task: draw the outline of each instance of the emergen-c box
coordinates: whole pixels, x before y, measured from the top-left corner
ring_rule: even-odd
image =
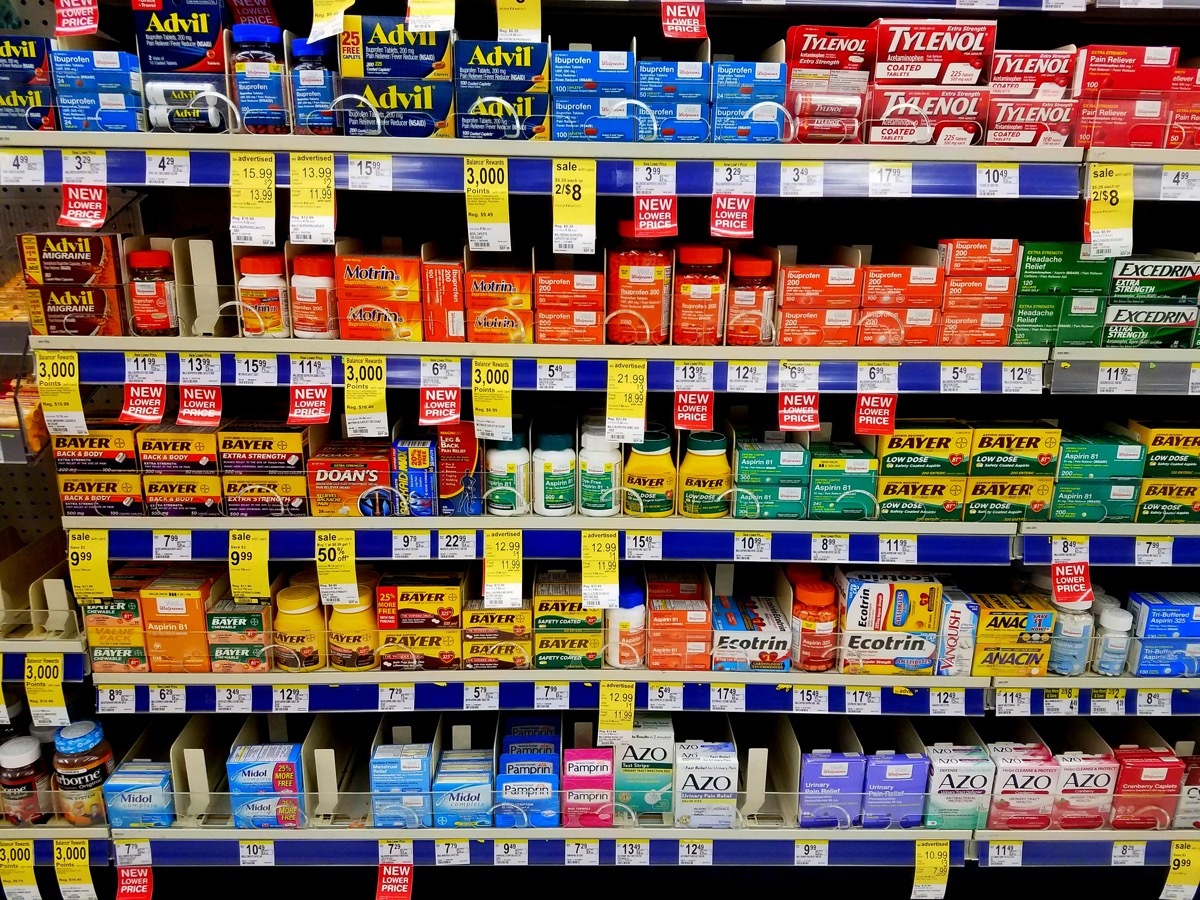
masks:
[[[997,23],[993,20],[881,19],[872,24],[877,29],[878,41],[874,81],[879,84],[977,85],[985,82],[991,66]]]

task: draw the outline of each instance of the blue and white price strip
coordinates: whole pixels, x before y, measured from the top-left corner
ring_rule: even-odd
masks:
[[[824,686],[808,686],[801,685],[791,687],[793,713],[824,714],[829,714],[829,688]]]
[[[45,182],[45,167],[43,151],[22,149],[18,151],[12,150],[0,151],[0,184],[7,186],[43,186]]]
[[[94,149],[73,149],[62,153],[62,184],[107,185],[108,179],[107,157],[104,150]]]
[[[568,682],[536,682],[534,689],[534,709],[539,710],[555,710],[568,709],[570,705],[570,687]]]
[[[186,151],[173,151],[168,153],[157,153],[147,152],[145,156],[145,184],[157,186],[189,186],[191,169],[190,162],[190,154]]]
[[[648,866],[650,862],[650,843],[648,839],[628,839],[617,841],[615,845],[615,861],[617,866]]]
[[[397,530],[392,532],[392,559],[421,560],[427,560],[431,558],[431,531],[401,531]]]
[[[385,839],[378,842],[378,860],[380,864],[414,864],[414,852],[413,841],[408,839]]]
[[[1031,716],[1031,691],[1026,688],[1002,688],[996,688],[995,697],[997,716]]]
[[[278,713],[307,713],[309,709],[309,685],[274,685],[272,689],[272,711]]]
[[[1173,691],[1169,689],[1152,690],[1148,689],[1138,689],[1136,696],[1136,715],[1141,716],[1172,716],[1173,696]]]
[[[215,700],[216,711],[220,713],[249,713],[253,711],[253,694],[251,685],[219,685],[215,691],[216,695]]]
[[[882,565],[917,565],[917,534],[880,534],[878,541],[878,562]]]
[[[794,844],[794,865],[803,867],[822,866],[829,866],[829,842],[825,840],[796,840]]]
[[[148,690],[149,696],[149,708],[152,713],[174,713],[187,711],[186,686],[179,684],[174,685],[151,685]]]
[[[709,707],[711,711],[732,712],[745,712],[745,684],[721,684],[715,683],[710,685],[710,696]]]
[[[730,361],[727,366],[727,373],[726,390],[731,393],[766,393],[768,382],[769,367],[766,361]]]
[[[273,841],[254,840],[256,841],[239,841],[239,865],[258,867],[275,865],[275,849]]]
[[[845,692],[845,710],[847,714],[872,715],[877,716],[882,714],[882,688],[871,686],[869,687],[846,687]]]
[[[770,562],[772,558],[772,534],[768,532],[736,532],[734,536],[734,561],[757,561]]]
[[[1161,566],[1171,566],[1173,562],[1173,538],[1169,536],[1156,537],[1136,537],[1134,545],[1134,564],[1138,567]]]
[[[475,531],[460,532],[456,531],[438,531],[438,558],[444,560],[450,559],[465,560],[475,560],[477,556]]]
[[[1079,706],[1080,702],[1079,689],[1075,688],[1046,688],[1043,692],[1043,714],[1047,716],[1074,716],[1079,714]]]
[[[649,682],[647,690],[647,708],[651,711],[683,711],[683,683]]]
[[[114,841],[114,849],[117,867],[142,866],[152,866],[151,842],[147,839],[141,840],[128,840]]]
[[[348,190],[365,191],[391,191],[393,186],[393,164],[391,155],[375,154],[350,154],[348,158],[347,179]]]
[[[1021,841],[990,841],[988,847],[987,866],[992,867],[1022,867],[1023,845]]]
[[[1144,866],[1146,861],[1146,841],[1114,841],[1112,848],[1110,864],[1115,867],[1137,867]]]
[[[929,715],[934,716],[941,716],[960,717],[966,715],[966,691],[962,688],[951,688],[947,689],[929,688]]]
[[[837,563],[850,562],[849,533],[815,533],[811,535],[810,560],[815,563]]]
[[[577,386],[577,364],[575,360],[555,359],[538,359],[536,365],[536,387],[538,391],[551,391],[574,392]]]
[[[157,561],[178,561],[187,562],[192,560],[192,531],[154,531],[152,538],[152,560]]]
[[[1200,200],[1200,166],[1163,166],[1161,175],[1160,188],[1160,200]]]
[[[1126,690],[1122,688],[1093,688],[1090,692],[1090,714],[1094,716],[1120,716],[1125,714]]]
[[[1016,198],[1020,196],[1020,167],[1016,164],[988,163],[977,163],[976,198]]]
[[[1023,363],[1005,364],[1002,368],[1001,390],[1003,394],[1041,394],[1043,389],[1043,367],[1041,363]]]
[[[713,862],[713,841],[709,839],[698,839],[696,840],[679,840],[678,845],[678,866],[711,866]]]
[[[507,839],[493,841],[493,864],[499,866],[528,866],[529,859],[528,841],[523,839]]]
[[[801,162],[797,163],[781,163],[780,170],[779,195],[784,198],[803,197],[821,198],[824,192],[824,170],[822,162]]]
[[[447,840],[437,839],[434,846],[435,854],[435,866],[446,866],[469,865],[471,861],[470,852],[470,841],[462,839],[455,839]]]
[[[1160,900],[1193,900],[1200,883],[1200,841],[1173,841],[1166,883],[1160,896]]]
[[[944,394],[977,394],[982,392],[982,362],[966,362],[942,362],[940,369],[940,392]]]
[[[97,693],[96,708],[98,713],[105,714],[131,714],[136,712],[136,693],[133,686],[111,685],[98,685],[96,689]]]
[[[378,689],[378,709],[382,712],[411,712],[415,710],[415,684],[381,684]]]
[[[625,544],[624,548],[626,560],[662,561],[662,532],[628,531],[625,535]]]
[[[872,198],[907,198],[912,196],[913,178],[911,162],[869,162],[868,167],[868,196]]]
[[[600,866],[600,850],[599,839],[569,839],[564,842],[564,862],[566,866]]]
[[[491,683],[481,683],[465,684],[463,690],[463,709],[469,711],[486,711],[499,710],[499,683],[493,682]]]

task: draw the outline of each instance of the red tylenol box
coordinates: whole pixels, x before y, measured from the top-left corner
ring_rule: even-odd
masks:
[[[1071,89],[1077,54],[1076,48],[1072,46],[1053,50],[995,50],[989,79],[992,96],[1021,97],[1029,99],[1060,100],[1068,96]]]
[[[1079,100],[1039,100],[993,96],[988,105],[987,122],[987,145],[992,146],[1031,146],[1062,147],[1069,146],[1075,134],[1079,116]]]
[[[877,87],[872,90],[868,128],[868,144],[933,144],[945,146],[969,146],[983,143],[989,92],[986,88],[900,87]]]
[[[1150,96],[1154,99],[1114,98],[1087,98],[1081,101],[1079,126],[1076,137],[1076,146],[1149,148],[1156,149],[1165,147],[1169,111],[1165,96]]]
[[[878,41],[874,80],[876,84],[921,84],[966,86],[984,83],[991,66],[997,23],[993,20],[879,19],[874,24],[878,31]]]

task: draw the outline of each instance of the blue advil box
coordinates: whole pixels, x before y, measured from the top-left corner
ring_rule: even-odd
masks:
[[[636,98],[645,101],[695,102],[710,103],[712,98],[710,41],[705,40],[700,45],[692,61],[669,61],[644,58],[637,61]]]
[[[549,68],[550,46],[549,42],[519,42],[458,40],[454,44],[455,82],[458,89],[477,90],[481,89],[508,94],[546,94],[549,90]]]
[[[342,92],[352,98],[344,103],[347,136],[385,135],[391,137],[454,137],[455,131],[454,87],[450,81],[423,81],[373,78],[369,79],[344,79]],[[364,100],[352,99],[356,95]]]
[[[137,58],[134,54],[117,51],[62,50],[56,49],[51,51],[51,62],[54,87],[59,91],[74,91],[128,93],[142,93],[142,79]]]
[[[519,94],[499,93],[486,89],[465,90],[459,89],[457,93],[457,123],[458,137],[465,138],[501,140],[550,140],[549,116],[550,98],[548,94]]]
[[[225,53],[222,35],[227,24],[225,0],[150,0],[135,4],[133,15],[138,55],[143,73],[164,73],[187,72],[225,74]]]
[[[701,103],[682,103],[657,102],[645,104],[647,108],[636,107],[639,141],[659,141],[685,143],[707,142],[711,140],[711,125],[709,105]]]
[[[0,80],[5,86],[9,84],[28,85],[48,85],[51,81],[51,71],[49,57],[50,52],[54,47],[54,42],[49,38],[18,34],[0,35]]]
[[[415,32],[407,29],[405,19],[397,17],[346,15],[344,19],[344,29],[340,38],[340,73],[343,78],[398,78],[449,81],[452,75],[451,49],[453,41],[453,32]]]
[[[556,141],[574,140],[631,142],[636,139],[638,122],[634,103],[626,102],[623,98],[603,97],[554,96],[551,109],[552,139]]]
[[[632,98],[636,92],[636,40],[632,40],[629,51],[609,51],[593,50],[589,44],[571,44],[567,50],[552,50],[550,58],[551,93],[556,97],[599,96]]]
[[[43,131],[56,130],[56,121],[53,90],[49,85],[0,84],[0,130]]]

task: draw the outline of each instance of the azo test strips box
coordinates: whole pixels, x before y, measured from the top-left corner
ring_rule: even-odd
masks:
[[[661,816],[662,824],[669,825],[672,821],[672,793],[675,737],[670,714],[635,713],[632,731],[618,740],[614,746],[614,790],[618,813],[623,812],[622,807],[629,808],[641,821]]]

